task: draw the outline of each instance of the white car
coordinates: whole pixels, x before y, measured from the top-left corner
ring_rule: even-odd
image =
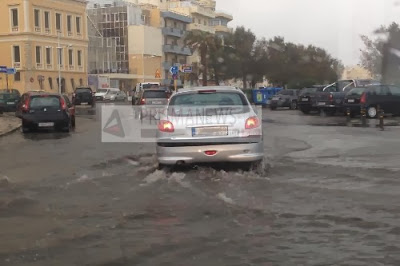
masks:
[[[257,115],[243,92],[233,87],[200,87],[198,88],[184,89],[172,95],[165,111],[160,118],[157,134],[157,157],[160,168],[176,165],[221,162],[237,162],[244,163],[250,167],[258,166],[264,157],[263,144],[263,138],[261,120]]]

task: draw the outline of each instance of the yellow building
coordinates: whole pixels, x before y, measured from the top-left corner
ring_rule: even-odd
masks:
[[[17,74],[9,78],[9,86],[23,92],[31,90],[43,90],[56,92],[61,91],[70,94],[77,85],[87,85],[87,52],[88,44],[86,10],[86,2],[82,0],[0,0],[0,65],[17,68]],[[5,77],[3,73],[0,86],[5,87]],[[61,83],[59,87],[59,77],[61,77]]]

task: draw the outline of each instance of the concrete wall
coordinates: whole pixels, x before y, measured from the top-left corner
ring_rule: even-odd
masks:
[[[128,34],[129,54],[142,54],[149,55],[162,56],[162,32],[160,28],[153,27],[140,25],[141,26],[128,26]]]

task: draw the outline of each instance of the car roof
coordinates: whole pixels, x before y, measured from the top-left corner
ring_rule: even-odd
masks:
[[[195,92],[207,90],[215,90],[218,92],[239,92],[243,93],[241,90],[236,88],[237,87],[223,86],[207,86],[203,87],[197,87],[180,89],[176,94],[187,93],[191,92]]]

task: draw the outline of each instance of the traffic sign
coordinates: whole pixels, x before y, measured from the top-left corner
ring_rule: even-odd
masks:
[[[155,73],[155,78],[161,78],[161,74],[159,69],[157,69]]]
[[[174,75],[177,75],[179,72],[179,68],[176,66],[172,66],[170,69],[170,73]]]
[[[184,73],[192,73],[192,66],[190,65],[181,65],[180,67],[180,71]]]
[[[5,66],[0,66],[0,73],[7,73],[7,67]]]
[[[173,74],[172,76],[173,80],[177,80],[178,78],[178,74]]]
[[[15,75],[17,71],[16,70],[15,68],[7,68],[7,74],[11,75]]]

